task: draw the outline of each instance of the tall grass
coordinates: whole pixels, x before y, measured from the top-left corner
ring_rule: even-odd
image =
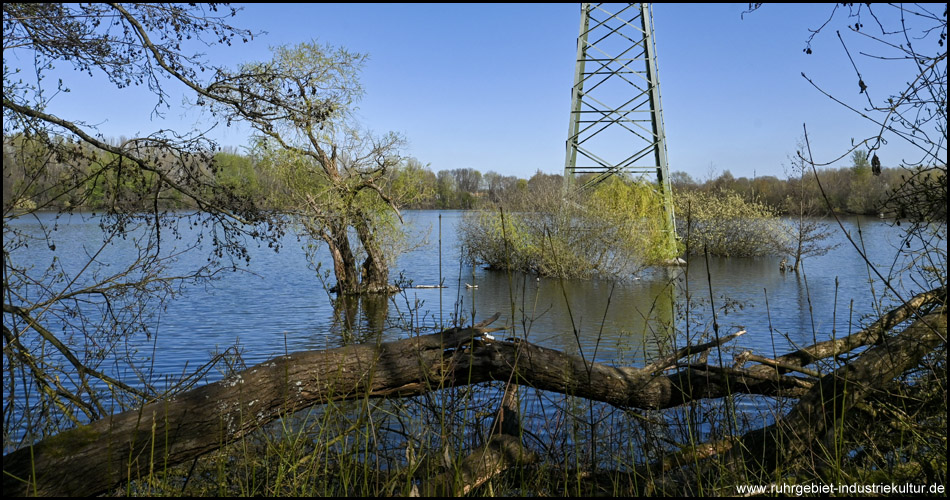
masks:
[[[723,398],[695,400],[672,410],[636,410],[591,401],[580,395],[565,395],[533,389],[517,379],[473,386],[448,387],[437,377],[427,381],[430,391],[417,397],[333,402],[286,415],[273,423],[190,463],[168,468],[161,457],[152,456],[149,476],[129,481],[121,493],[137,496],[405,496],[418,494],[434,476],[455,477],[454,493],[461,493],[462,461],[491,438],[490,429],[508,384],[517,384],[520,403],[519,432],[523,445],[537,457],[536,462],[505,470],[469,493],[490,496],[537,495],[736,495],[736,484],[889,483],[946,484],[946,416],[947,374],[945,346],[874,398],[836,419],[837,424],[808,456],[793,457],[768,475],[706,450],[783,417],[796,400],[736,395]],[[650,309],[650,331],[641,337],[643,352],[671,353],[684,344],[696,344],[719,336],[719,316],[732,304],[715,302],[710,277],[708,291],[689,291],[688,265],[683,280],[670,279],[668,291],[676,296],[673,315]],[[522,285],[520,304],[515,304],[520,274],[508,271],[511,305],[507,336],[528,340],[536,311]],[[392,298],[399,315],[396,325],[411,336],[447,327],[404,294]],[[695,355],[686,361],[725,363],[737,353],[720,351]],[[844,360],[834,360],[816,368],[824,374],[838,367]],[[585,352],[577,335],[577,351],[587,360],[595,359],[597,352]],[[454,317],[458,321],[467,316],[459,299]],[[571,282],[555,279],[550,286],[569,287]],[[596,351],[604,337],[601,327],[594,342]],[[622,365],[636,362],[622,358],[615,361]],[[566,293],[563,308],[571,309]],[[558,259],[553,244],[550,259]]]

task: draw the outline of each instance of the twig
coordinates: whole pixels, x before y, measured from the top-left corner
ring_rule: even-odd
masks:
[[[783,362],[746,352],[740,355],[743,361],[752,361],[789,371],[798,372],[816,378],[820,378],[821,374],[815,371],[791,364]]]
[[[703,344],[688,346],[679,349],[674,353],[667,357],[645,366],[643,370],[649,372],[658,372],[675,365],[678,360],[692,354],[702,352],[732,340],[746,333],[746,330],[742,330],[733,334]]]

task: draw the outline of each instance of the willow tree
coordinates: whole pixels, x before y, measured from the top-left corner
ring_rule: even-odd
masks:
[[[513,196],[495,207],[470,213],[459,230],[464,248],[471,259],[494,269],[508,269],[545,276],[569,278],[626,277],[662,260],[671,251],[666,245],[664,232],[653,215],[660,210],[661,200],[650,184],[627,177],[613,176],[593,190],[579,193],[566,200],[559,195],[562,184],[561,177],[539,173],[530,179],[521,198]]]
[[[223,110],[231,117],[248,121],[257,132],[255,155],[276,173],[281,185],[274,195],[276,204],[288,208],[297,216],[306,235],[327,245],[330,253],[337,282],[334,290],[343,295],[390,292],[395,288],[387,283],[391,253],[387,252],[385,241],[395,220],[402,221],[396,202],[383,188],[386,175],[400,163],[399,150],[404,141],[394,133],[378,136],[361,129],[352,116],[352,110],[363,94],[358,76],[366,59],[365,55],[310,42],[276,48],[270,61],[243,65],[237,74],[220,73],[208,90],[227,103]],[[358,244],[350,239],[351,230],[355,234]]]

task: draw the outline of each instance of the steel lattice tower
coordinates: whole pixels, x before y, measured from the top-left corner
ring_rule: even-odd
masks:
[[[597,4],[583,3],[582,7],[572,99],[564,175],[566,190],[573,190],[576,175],[591,174],[581,188],[597,184],[612,175],[625,173],[654,176],[664,201],[664,214],[671,237],[675,239],[674,218],[653,33],[652,13],[649,4]]]

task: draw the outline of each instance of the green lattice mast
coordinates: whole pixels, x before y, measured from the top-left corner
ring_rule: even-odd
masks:
[[[566,190],[583,189],[597,184],[612,175],[625,173],[653,177],[663,198],[663,214],[670,239],[670,258],[675,248],[675,226],[653,32],[652,13],[649,4],[597,4],[583,3],[582,7],[566,153],[564,178]],[[576,176],[590,174],[582,185],[576,186]]]

